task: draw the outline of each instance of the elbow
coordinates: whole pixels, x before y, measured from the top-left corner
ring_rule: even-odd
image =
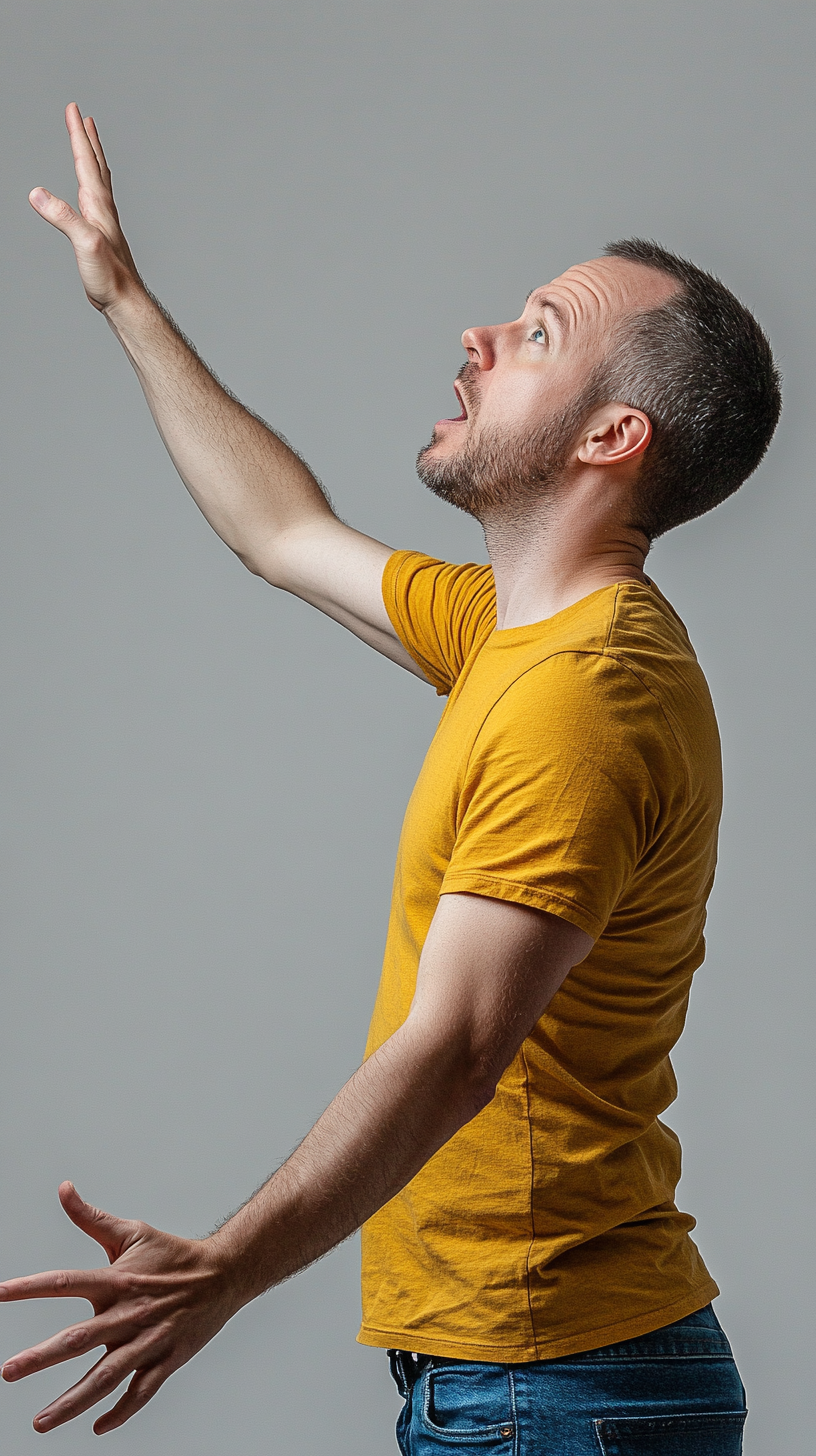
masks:
[[[479,1114],[495,1097],[501,1074],[488,1059],[477,1054],[472,1054],[464,1058],[457,1070],[457,1089],[468,1121]]]
[[[260,560],[253,552],[251,547],[231,544],[231,548],[243,566],[253,575],[261,579],[269,580],[268,565],[262,564]]]
[[[405,1041],[410,1049],[409,1056],[425,1095],[454,1112],[460,1126],[478,1115],[494,1098],[507,1061],[496,1055],[496,1045],[487,1047],[482,1036],[474,1033],[473,1027],[440,1029],[438,1023],[429,1026],[426,1019],[414,1011],[396,1037]]]

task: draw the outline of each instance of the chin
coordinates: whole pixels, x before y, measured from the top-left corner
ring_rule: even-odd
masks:
[[[456,442],[448,438],[435,427],[430,440],[420,451],[417,458],[417,466],[423,465],[427,466],[447,464],[451,464],[464,455],[466,448],[466,442],[461,440]]]
[[[438,498],[468,514],[479,517],[479,507],[482,503],[469,471],[462,469],[461,451],[446,451],[438,449],[438,443],[433,440],[419,452],[416,463],[417,473],[423,484]]]

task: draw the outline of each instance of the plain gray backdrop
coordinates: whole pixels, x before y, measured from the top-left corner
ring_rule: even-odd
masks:
[[[199,517],[167,461],[124,355],[80,291],[70,246],[27,207],[32,185],[75,196],[62,108],[72,98],[99,120],[125,226],[144,276],[228,384],[303,450],[347,520],[394,545],[484,561],[478,528],[422,491],[412,465],[437,416],[450,412],[464,326],[516,317],[527,292],[620,235],[650,235],[720,273],[768,328],[786,378],[784,420],[764,466],[729,504],[657,544],[648,568],[686,620],[711,683],[725,744],[726,806],[706,965],[697,974],[687,1032],[676,1053],[681,1095],[668,1116],[686,1148],[680,1203],[697,1215],[699,1244],[724,1292],[718,1304],[749,1390],[749,1456],[810,1456],[813,1271],[812,1095],[814,258],[814,6],[804,3],[703,0],[537,0],[298,0],[173,0],[18,0],[5,8],[1,101],[3,115],[4,775],[2,1274],[99,1262],[55,1202],[62,1177],[102,1205],[182,1234],[203,1234],[287,1154],[358,1062],[377,983],[400,815],[440,710],[433,692],[309,610],[250,577]],[[355,1345],[359,1306],[355,1242],[244,1312],[104,1449],[173,1456],[377,1456],[391,1451],[396,1403],[381,1354]],[[90,1450],[90,1418],[39,1438],[30,1418],[76,1374],[76,1365],[0,1390],[0,1446],[10,1456]],[[20,1305],[0,1312],[4,1357],[88,1310],[64,1303]]]

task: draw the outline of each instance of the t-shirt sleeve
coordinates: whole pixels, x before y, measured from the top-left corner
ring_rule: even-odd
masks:
[[[491,709],[470,754],[460,797],[455,843],[441,893],[469,892],[529,905],[561,916],[597,940],[664,820],[676,807],[679,794],[677,756],[653,696],[627,668],[599,653],[563,653],[536,665],[514,682]]]
[[[444,562],[414,551],[397,551],[386,562],[382,587],[384,604],[399,639],[441,695],[447,695],[453,687],[472,648],[493,630],[496,620],[494,580],[491,567],[471,563],[460,565]]]

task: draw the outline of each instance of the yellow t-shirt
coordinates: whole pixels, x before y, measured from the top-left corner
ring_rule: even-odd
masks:
[[[450,1140],[363,1228],[363,1343],[473,1360],[514,1361],[554,1358],[648,1332],[701,1308],[719,1292],[688,1233],[695,1223],[673,1203],[681,1166],[678,1139],[658,1117],[677,1095],[669,1054],[683,1027],[691,977],[703,959],[705,906],[714,871],[722,788],[718,731],[706,682],[679,617],[654,586],[628,582],[605,587],[539,624],[497,631],[491,568],[445,564],[414,552],[397,552],[388,560],[382,585],[386,606],[399,638],[448,701],[408,806],[399,849],[383,973],[368,1040],[367,1056],[393,1034],[409,1014],[422,947],[441,892],[469,892],[534,906],[561,916],[594,937],[593,950],[570,974],[504,1074],[492,1102]]]

